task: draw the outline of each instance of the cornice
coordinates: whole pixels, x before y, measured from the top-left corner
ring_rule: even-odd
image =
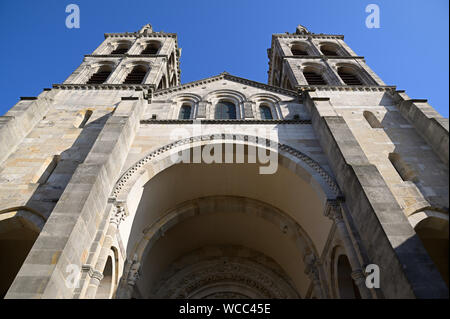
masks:
[[[149,90],[155,88],[155,84],[53,84],[53,88],[57,89],[70,90],[139,90]]]
[[[178,34],[174,33],[157,32],[149,33],[145,34],[137,32],[134,32],[130,33],[127,32],[123,33],[105,33],[104,36],[106,38],[112,37],[115,38],[146,38],[165,37],[169,37],[176,38]]]
[[[88,54],[83,56],[88,57],[98,57],[102,58],[109,57],[121,57],[119,58],[126,57],[137,58],[150,57],[154,58],[161,57],[167,57],[167,55],[159,54],[141,54],[137,55],[129,54]]]
[[[344,39],[344,35],[340,35],[322,34],[307,33],[305,34],[298,34],[286,33],[284,34],[273,34],[272,37],[275,38],[291,38],[306,39],[310,38],[323,39]]]
[[[283,56],[283,59],[291,58],[296,59],[324,59],[328,60],[341,59],[363,59],[364,61],[365,57],[363,56],[332,56],[320,55],[310,56],[312,55],[304,56],[297,56],[291,55],[293,56]]]
[[[140,121],[141,124],[203,124],[251,124],[249,125],[258,124],[311,124],[311,120],[306,119],[294,120],[295,119],[289,120],[262,120],[240,119],[205,119],[207,120],[199,119],[189,119],[185,120],[181,119],[164,119],[160,120],[154,119],[145,119]]]
[[[289,90],[282,88],[273,86],[259,82],[253,81],[228,74],[229,73],[224,72],[219,75],[204,79],[191,82],[174,87],[168,88],[154,92],[154,97],[160,96],[166,94],[168,94],[182,90],[195,87],[224,79],[258,88],[277,93],[292,96],[297,96],[295,91]]]
[[[365,86],[367,85],[357,86],[340,85],[336,86],[324,85],[319,86],[301,85],[297,85],[296,88],[300,91],[356,91],[361,91],[384,92],[395,92],[397,86]]]
[[[287,154],[297,158],[311,168],[317,175],[326,184],[333,195],[334,199],[341,199],[342,195],[338,185],[333,177],[326,170],[322,168],[320,164],[310,157],[299,150],[288,145],[260,137],[241,134],[222,134],[218,135],[210,135],[194,136],[182,139],[162,146],[153,150],[142,158],[123,173],[116,183],[110,196],[110,200],[114,201],[118,198],[128,181],[133,179],[135,175],[139,173],[145,165],[156,160],[160,155],[177,147],[198,142],[216,140],[223,141],[228,140],[249,142],[256,143],[260,145],[276,145],[277,149],[277,152]]]

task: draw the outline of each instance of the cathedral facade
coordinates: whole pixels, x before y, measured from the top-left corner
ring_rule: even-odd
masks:
[[[385,84],[345,42],[342,35],[316,34],[299,25],[293,33],[273,34],[269,55],[268,85],[225,73],[185,84],[180,83],[180,54],[176,34],[155,31],[148,24],[136,33],[107,33],[104,40],[63,83],[54,85],[35,97],[24,97],[0,119],[0,290],[2,298],[207,298],[448,298],[449,119],[443,118],[425,100],[412,99],[404,92]]]

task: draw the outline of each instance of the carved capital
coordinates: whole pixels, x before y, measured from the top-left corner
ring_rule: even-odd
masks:
[[[110,223],[116,225],[118,228],[120,224],[128,215],[127,211],[124,206],[119,205],[121,206],[116,206],[113,208],[113,212],[110,219]]]
[[[341,210],[340,202],[338,201],[328,201],[325,209],[324,215],[332,220],[336,223],[343,221],[343,218]]]
[[[104,278],[103,274],[99,271],[98,270],[94,270],[92,273],[91,278],[98,279],[96,280],[100,281]]]

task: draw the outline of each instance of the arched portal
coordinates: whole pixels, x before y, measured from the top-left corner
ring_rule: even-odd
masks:
[[[122,284],[118,291],[119,296],[129,283],[128,277],[138,278],[131,296],[138,298],[181,297],[203,298],[222,295],[230,296],[296,298],[307,295],[312,283],[308,273],[305,260],[318,260],[327,239],[332,222],[322,214],[328,199],[337,195],[327,174],[310,158],[298,151],[280,144],[277,151],[278,168],[274,174],[260,174],[259,168],[262,163],[248,161],[249,153],[245,150],[245,160],[240,163],[174,163],[166,147],[160,150],[145,163],[140,161],[123,175],[112,195],[115,199],[126,203],[129,215],[121,224],[119,229],[129,264],[138,265],[139,277],[129,273],[134,267],[125,267]],[[260,267],[253,275],[259,278],[265,274],[281,285],[276,292],[254,287],[249,278],[239,277],[239,272],[232,278],[222,278],[216,282],[211,282],[206,279],[192,281],[196,289],[173,293],[165,292],[158,288],[168,273],[185,282],[185,277],[194,278],[198,275],[197,268],[172,269],[171,265],[190,258],[194,258],[199,269],[218,269],[214,265],[219,260],[231,263],[236,270],[251,265]],[[190,149],[194,154],[196,147],[201,152],[206,146],[214,144],[225,148],[229,144],[236,146],[236,138],[230,144],[222,140],[208,141],[201,139],[188,144],[176,143],[172,145],[177,152],[182,149]],[[202,255],[197,252],[216,251],[216,255]],[[237,253],[253,251],[246,256]],[[211,247],[220,247],[221,254]],[[257,264],[263,258],[267,263]],[[316,258],[304,258],[312,255]]]
[[[428,210],[425,210],[412,214],[409,219],[417,234],[442,277],[448,286],[449,284],[449,223],[448,214],[440,212]]]
[[[0,298],[4,297],[9,289],[21,267],[39,234],[41,228],[45,222],[44,218],[36,212],[24,207],[17,207],[0,211],[0,268],[2,275],[0,278]]]

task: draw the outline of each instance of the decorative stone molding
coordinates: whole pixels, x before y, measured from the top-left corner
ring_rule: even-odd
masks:
[[[251,125],[256,124],[298,124],[307,125],[311,124],[311,120],[276,120],[277,119],[269,120],[242,119],[195,119],[197,120],[191,119],[184,120],[182,119],[169,119],[165,120],[149,119],[145,119],[140,121],[141,124],[195,124],[193,123],[200,124],[247,124]],[[196,118],[199,118],[198,113]]]
[[[284,34],[274,34],[273,33],[272,38],[286,38],[305,39],[311,39],[309,38],[316,39],[339,39],[343,40],[344,39],[344,35],[328,35],[322,34],[308,33],[302,34],[286,33]]]
[[[155,97],[163,95],[190,88],[192,88],[210,83],[226,79],[235,82],[247,85],[281,94],[292,96],[296,96],[295,91],[284,89],[279,87],[273,86],[250,80],[231,75],[226,72],[219,75],[211,77],[206,79],[195,81],[178,86],[156,91],[154,95]]]
[[[300,91],[356,91],[389,92],[395,92],[397,86],[373,86],[369,85],[355,86],[342,85],[336,86],[323,85],[319,86],[303,85],[297,85],[296,88]]]
[[[275,142],[268,139],[240,134],[233,134],[227,137],[235,141],[251,141],[259,144],[260,145],[278,145],[278,152],[285,152],[295,157],[307,165],[319,175],[328,186],[335,196],[340,198],[341,194],[339,188],[333,177],[328,174],[316,161],[303,153],[285,144]],[[137,174],[138,170],[158,156],[176,147],[196,142],[200,142],[204,140],[212,140],[218,137],[216,136],[211,136],[200,136],[185,138],[158,148],[148,154],[136,163],[121,176],[113,189],[110,199],[115,200],[127,182],[134,174]],[[224,140],[227,138],[223,133],[220,140]]]
[[[104,277],[101,271],[95,270],[93,266],[88,264],[85,264],[81,266],[82,272],[88,273],[86,274],[91,278],[96,279],[99,281],[101,281]]]
[[[128,216],[128,213],[124,206],[114,206],[113,211],[113,212],[110,219],[110,223],[116,225],[117,229],[119,227],[121,222]]]
[[[256,298],[287,299],[300,298],[290,280],[276,262],[264,255],[239,246],[215,246],[211,248],[218,252],[212,257],[209,252],[208,257],[204,256],[208,248],[199,249],[176,261],[164,274],[160,281],[155,286],[153,294],[159,298],[175,298],[179,299],[190,298],[216,298],[223,296],[237,295],[243,298]],[[238,254],[242,251],[247,252],[244,258]]]
[[[139,278],[140,277],[140,273],[139,272],[141,263],[139,261],[135,260],[134,259],[131,265],[128,273],[127,280],[127,284],[131,286],[134,286]]]
[[[145,90],[151,90],[155,88],[155,84],[53,84],[53,88],[57,89],[70,90]]]
[[[337,201],[327,201],[326,207],[325,208],[324,215],[332,220],[336,223],[343,221],[343,218],[340,205],[341,205],[340,200],[335,200]]]

